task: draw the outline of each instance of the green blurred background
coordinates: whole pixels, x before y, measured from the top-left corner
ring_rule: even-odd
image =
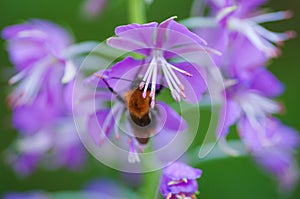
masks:
[[[59,24],[68,29],[74,36],[77,42],[91,40],[102,41],[113,34],[114,27],[120,25],[128,23],[127,6],[127,0],[109,0],[102,14],[91,22],[80,16],[80,10],[84,0],[67,0],[63,1],[57,0],[0,0],[0,29],[6,26],[22,22],[31,18],[39,18],[49,20]],[[43,190],[47,191],[78,190],[87,182],[92,179],[109,177],[117,179],[121,178],[123,184],[128,184],[127,180],[118,172],[104,166],[92,157],[89,157],[89,163],[82,171],[74,172],[63,169],[52,171],[39,170],[29,177],[25,178],[18,177],[4,162],[4,151],[11,143],[18,133],[11,127],[10,116],[10,111],[5,102],[9,89],[7,85],[8,78],[13,75],[13,70],[9,61],[3,40],[1,40],[0,61],[1,104],[0,115],[1,126],[0,135],[0,198],[3,193],[14,191]],[[257,199],[300,198],[300,188],[299,184],[294,193],[286,196],[279,194],[276,190],[276,183],[253,162],[252,158],[234,158],[202,163],[201,168],[204,172],[203,176],[199,182],[200,190],[200,198],[212,199],[229,198]],[[300,66],[299,55],[300,37],[287,42],[283,48],[283,55],[272,62],[270,68],[286,86],[286,91],[280,99],[285,105],[287,112],[283,115],[279,116],[284,123],[300,130],[300,110],[299,106]],[[154,0],[153,4],[147,7],[147,21],[161,21],[171,16],[177,15],[180,20],[189,16],[192,0]],[[270,29],[280,31],[292,29],[300,33],[300,16],[296,14],[300,13],[300,1],[277,1],[273,0],[265,6],[269,6],[274,10],[292,10],[295,16],[291,20],[273,23],[265,25]]]

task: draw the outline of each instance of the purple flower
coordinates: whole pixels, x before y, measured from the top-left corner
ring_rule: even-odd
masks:
[[[54,24],[46,21],[38,20],[31,20],[30,22],[11,26],[5,28],[2,33],[2,37],[8,42],[8,50],[11,61],[14,65],[18,73],[10,79],[9,83],[12,84],[19,82],[18,86],[14,90],[9,97],[9,102],[13,105],[18,105],[27,104],[33,101],[41,89],[42,91],[47,85],[47,77],[49,73],[56,73],[55,75],[63,84],[73,79],[76,70],[73,62],[66,57],[66,49],[72,44],[72,40],[66,31]],[[56,68],[56,70],[52,70],[52,68]]]
[[[279,95],[283,92],[283,85],[279,82],[275,76],[264,68],[260,68],[252,72],[252,78],[245,80],[235,80],[238,82],[236,84],[226,89],[226,104],[223,106],[222,113],[225,117],[225,122],[223,127],[222,125],[221,136],[226,136],[228,132],[229,127],[237,122],[240,118],[245,117],[251,124],[255,126],[259,124],[262,120],[266,119],[269,115],[280,112],[281,108],[280,104],[269,98],[275,97]]]
[[[210,34],[206,37],[202,33],[201,29],[199,34],[201,34],[206,40],[207,38],[209,45],[211,41],[219,40],[220,37],[215,37],[212,35],[221,35],[225,34],[228,39],[226,43],[223,40],[223,45],[229,48],[231,44],[235,45],[235,41],[247,39],[256,49],[258,51],[262,52],[265,57],[265,62],[268,58],[278,56],[280,53],[280,49],[275,45],[281,45],[286,40],[294,37],[295,35],[294,31],[289,31],[282,33],[271,32],[259,24],[263,23],[277,21],[290,18],[292,16],[290,11],[282,11],[271,13],[264,13],[256,11],[258,7],[265,2],[264,0],[250,1],[243,0],[233,1],[213,1],[209,1],[212,9],[211,16],[207,17],[200,17],[193,22],[194,26],[206,29],[210,32],[217,31],[218,26],[222,32]],[[237,55],[240,51],[252,55],[252,51],[244,50],[239,48],[234,53]]]
[[[281,83],[269,72],[264,67],[252,72],[252,79],[244,80],[239,80],[237,84],[226,90],[226,103],[223,108],[221,114],[226,117],[223,126],[219,124],[219,132],[222,140],[224,140],[228,133],[231,126],[237,123],[238,127],[238,131],[242,141],[246,146],[249,151],[254,157],[259,164],[276,177],[281,187],[285,189],[292,189],[298,177],[297,166],[294,156],[294,152],[299,145],[299,136],[295,130],[285,126],[271,116],[272,114],[281,112],[281,106],[270,98],[275,97],[282,93],[283,87]]]
[[[202,94],[206,89],[203,68],[198,65],[202,64],[197,59],[189,60],[189,63],[183,61],[171,62],[170,58],[183,58],[184,54],[195,52],[199,52],[198,56],[202,53],[210,52],[215,53],[219,53],[214,50],[203,46],[207,44],[202,38],[191,32],[184,26],[174,21],[174,17],[172,17],[159,24],[155,22],[139,25],[141,24],[131,24],[117,27],[115,30],[116,37],[112,37],[107,40],[108,45],[124,50],[136,52],[145,56],[144,63],[141,67],[139,74],[142,77],[138,87],[143,90],[143,97],[145,98],[149,85],[151,85],[151,90],[150,94],[151,98],[151,107],[153,108],[155,104],[155,93],[157,84],[164,84],[168,86],[174,99],[178,101],[182,98],[186,98],[187,101],[194,103],[198,102]],[[193,93],[197,97],[193,99],[189,93]],[[191,88],[187,88],[189,84]]]
[[[285,190],[289,190],[293,189],[298,179],[299,175],[298,166],[294,156],[296,150],[299,146],[300,142],[300,138],[297,132],[293,129],[284,125],[274,118],[268,118],[263,122],[261,122],[261,126],[259,127],[251,125],[249,121],[245,118],[239,123],[238,127],[241,138],[247,147],[253,155],[258,163],[268,172],[275,176],[281,188]]]
[[[86,80],[86,83],[96,85],[100,89],[95,93],[96,103],[96,112],[91,114],[88,120],[88,132],[93,139],[96,145],[100,145],[114,133],[116,140],[127,138],[129,147],[129,154],[128,158],[129,162],[138,162],[139,160],[137,149],[141,152],[143,152],[143,145],[147,143],[150,137],[159,134],[164,130],[176,133],[183,131],[187,128],[186,122],[171,108],[166,104],[162,102],[158,102],[153,110],[146,106],[150,103],[149,93],[145,101],[146,105],[138,114],[145,111],[145,115],[149,115],[151,119],[145,125],[134,122],[134,118],[129,108],[130,98],[133,92],[137,92],[137,98],[142,98],[142,92],[139,88],[139,82],[135,86],[135,80],[138,80],[137,73],[143,64],[143,61],[128,57],[113,66],[110,70],[100,71]],[[104,81],[98,77],[99,75],[103,77]],[[103,82],[105,81],[109,84],[107,85]],[[113,93],[108,89],[113,89]],[[107,104],[111,104],[108,107]],[[124,132],[121,134],[118,132]]]
[[[165,199],[170,199],[183,198],[181,199],[190,198],[194,199],[196,198],[195,193],[197,193],[198,189],[198,184],[196,179],[202,176],[202,172],[200,169],[196,169],[189,166],[183,163],[179,162],[175,162],[163,170],[163,172],[161,178],[160,186],[160,190]]]
[[[263,5],[267,0],[254,0],[250,1],[244,0],[236,0],[238,1],[230,0],[207,0],[208,4],[209,4],[213,11],[219,11],[219,10],[224,8],[225,7],[232,6],[236,4],[238,5],[242,5],[238,10],[239,13],[242,14],[247,14],[251,12],[256,10],[259,6]]]
[[[72,82],[67,85],[61,85],[59,79],[49,73],[47,83],[52,86],[40,92],[30,105],[20,105],[13,110],[13,123],[15,127],[20,133],[19,137],[12,146],[8,154],[8,162],[13,165],[14,169],[21,175],[29,175],[36,169],[39,164],[43,164],[45,167],[54,168],[66,166],[72,169],[77,169],[85,162],[85,151],[78,137],[73,119],[67,103],[64,103],[68,97],[70,102],[71,98],[64,94],[69,87]],[[51,77],[55,79],[50,81]]]

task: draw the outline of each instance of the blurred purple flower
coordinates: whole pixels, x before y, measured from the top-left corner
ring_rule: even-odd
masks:
[[[8,50],[11,61],[14,65],[18,73],[10,79],[9,83],[12,84],[19,82],[18,86],[14,90],[9,97],[9,101],[13,106],[31,103],[38,94],[40,90],[43,90],[47,85],[47,77],[50,72],[55,74],[56,78],[60,79],[62,83],[66,83],[72,80],[75,74],[76,69],[72,61],[66,58],[66,50],[73,42],[71,37],[66,31],[54,24],[46,21],[38,20],[31,20],[30,22],[6,27],[2,32],[2,36],[8,43]],[[58,68],[55,70],[51,70],[54,68]]]
[[[279,113],[282,107],[276,102],[269,98],[275,97],[279,95],[283,92],[283,86],[273,74],[268,71],[264,68],[260,68],[255,71],[252,71],[252,77],[246,80],[240,79],[236,79],[236,84],[226,89],[226,103],[220,113],[225,117],[225,121],[222,127],[220,123],[221,131],[221,136],[224,137],[227,135],[230,126],[236,123],[241,117],[246,117],[252,125],[257,125],[260,121],[265,119],[270,115],[275,113]]]
[[[284,190],[292,190],[296,184],[299,176],[299,172],[297,163],[294,156],[296,150],[299,146],[300,142],[300,138],[297,132],[293,129],[289,127],[283,125],[279,120],[270,117],[261,122],[261,126],[253,126],[247,119],[243,118],[239,123],[238,127],[241,138],[256,160],[265,170],[275,176],[280,186]]]
[[[171,58],[182,58],[184,54],[195,52],[207,52],[219,54],[213,49],[203,46],[207,44],[202,38],[191,32],[184,26],[174,21],[174,17],[172,17],[159,24],[157,22],[153,22],[145,24],[131,24],[117,27],[115,30],[116,37],[112,37],[107,40],[108,45],[117,48],[129,51],[133,51],[145,56],[144,64],[139,73],[142,77],[139,85],[140,89],[143,89],[143,97],[145,98],[148,87],[151,83],[151,107],[153,108],[155,104],[155,97],[156,85],[164,83],[170,88],[173,97],[177,102],[182,98],[180,97],[186,98],[188,102],[194,103],[198,102],[202,94],[206,89],[203,74],[198,73],[204,69],[200,67],[197,59],[191,60],[189,64],[183,61],[175,63],[168,61]],[[190,91],[186,92],[185,89],[187,87],[186,83],[190,85],[193,92],[197,97],[193,99],[189,96]]]
[[[92,19],[93,18],[97,17],[103,10],[107,2],[107,0],[84,0],[84,3],[82,8],[83,12],[83,14],[87,17]]]
[[[96,85],[100,90],[95,93],[95,97],[97,100],[96,113],[91,114],[88,120],[88,131],[95,143],[95,144],[100,145],[114,132],[116,139],[120,139],[121,135],[118,132],[123,131],[129,138],[129,156],[128,158],[129,162],[138,162],[139,160],[137,149],[143,152],[143,147],[139,144],[145,144],[149,138],[155,134],[161,133],[164,130],[176,133],[187,129],[187,124],[180,116],[180,115],[166,104],[162,102],[157,103],[154,109],[149,109],[148,112],[151,116],[151,120],[149,124],[145,125],[144,127],[136,125],[133,121],[128,109],[128,98],[132,93],[133,90],[138,89],[138,83],[134,85],[137,73],[143,64],[143,61],[136,60],[130,57],[127,57],[113,66],[112,66],[110,70],[100,71],[85,81],[88,84]],[[98,75],[103,76],[115,93],[112,93],[102,79],[98,77]],[[120,119],[126,117],[125,121]],[[107,106],[107,102],[112,105]],[[148,95],[149,102],[151,102]]]
[[[175,162],[163,170],[163,172],[161,178],[160,186],[160,190],[165,199],[172,199],[183,198],[181,199],[190,198],[194,199],[196,198],[195,193],[199,192],[198,191],[198,184],[196,179],[202,176],[202,172],[200,169],[196,169],[189,166],[183,163],[179,162]]]
[[[233,53],[237,58],[240,53],[249,55],[255,53],[252,57],[256,57],[256,55],[263,56],[265,57],[264,61],[261,65],[269,59],[267,58],[275,57],[280,54],[280,49],[275,45],[281,45],[284,41],[294,37],[296,32],[292,31],[289,31],[282,33],[271,32],[260,25],[262,23],[277,21],[290,18],[292,15],[290,11],[282,11],[270,13],[265,13],[258,11],[258,7],[266,1],[264,0],[257,0],[253,1],[241,0],[235,1],[231,0],[227,1],[227,0],[220,1],[210,0],[209,3],[212,9],[210,17],[199,17],[189,21],[190,24],[201,29],[197,31],[204,38],[209,42],[207,43],[211,45],[219,41],[218,46],[215,47],[223,53],[224,47],[230,49],[232,44],[235,45],[236,41],[241,42],[251,42],[247,45],[251,45],[256,48],[250,52],[249,49],[237,48]],[[250,58],[240,60],[251,61]],[[262,54],[258,55],[260,51]],[[226,37],[226,39],[220,39]]]
[[[238,80],[236,85],[231,87],[226,90],[226,103],[223,108],[221,113],[225,118],[224,125],[220,124],[218,133],[220,133],[221,141],[224,141],[229,131],[229,127],[237,123],[238,127],[238,131],[242,141],[246,146],[251,154],[254,156],[258,163],[262,166],[269,172],[275,176],[282,188],[286,190],[293,188],[298,178],[297,164],[294,157],[294,153],[300,142],[299,143],[300,138],[296,131],[283,125],[279,121],[272,117],[272,114],[280,112],[282,108],[280,104],[270,99],[277,96],[283,92],[283,86],[272,73],[271,73],[264,68],[260,68],[252,72],[252,78],[247,80]],[[226,150],[229,152],[227,148],[223,148]]]
[[[71,89],[69,85],[61,85],[58,78],[49,73],[47,77],[48,79],[47,83],[52,86],[41,92],[37,96],[30,105],[23,105],[16,107],[13,111],[13,123],[16,129],[21,133],[19,137],[11,147],[8,156],[9,163],[12,164],[15,170],[22,175],[29,175],[35,170],[40,163],[44,163],[43,166],[50,168],[55,168],[63,166],[66,166],[72,169],[77,169],[85,162],[85,152],[83,147],[77,134],[71,111],[68,107],[65,98],[69,98],[68,101],[71,101],[71,96],[64,95],[67,89]],[[51,77],[56,80],[49,81]],[[68,84],[73,84],[72,82]]]

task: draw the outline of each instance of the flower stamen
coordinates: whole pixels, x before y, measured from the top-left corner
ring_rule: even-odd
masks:
[[[167,197],[165,198],[167,199],[171,199],[172,195],[172,193],[168,193]]]

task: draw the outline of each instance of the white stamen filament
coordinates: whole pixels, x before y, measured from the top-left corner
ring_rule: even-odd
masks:
[[[25,77],[25,76],[29,70],[31,68],[26,68],[24,69],[9,79],[9,85],[10,85],[14,84],[18,82]]]
[[[259,23],[271,22],[285,19],[290,18],[292,15],[290,11],[281,11],[279,12],[269,13],[256,16],[248,18],[240,19],[231,16],[227,23],[230,30],[239,32],[246,36],[250,41],[254,45],[259,49],[267,54],[267,56],[274,57],[279,56],[280,50],[272,43],[277,43],[282,44],[280,43],[284,41],[295,36],[295,32],[291,31],[288,31],[284,33],[275,33],[266,29],[259,25]]]
[[[175,81],[178,85],[181,91],[184,91],[184,87],[175,73],[171,68],[168,68],[170,73],[174,79]],[[170,66],[168,65],[172,65],[166,62],[167,66],[172,67]]]
[[[278,11],[280,12],[276,12],[263,14],[249,18],[248,19],[252,21],[255,21],[257,23],[261,23],[277,21],[286,19],[291,17],[292,13],[289,11]]]
[[[150,82],[151,76],[152,78],[154,68],[158,67],[157,66],[156,63],[156,59],[152,59],[149,65],[149,67],[144,78],[143,77],[144,84],[143,97],[146,98],[146,93]]]
[[[272,32],[262,27],[263,26],[256,25],[255,28],[256,32],[262,36],[267,38],[270,42],[271,41],[275,43],[281,42],[289,38],[289,32],[283,33],[278,33]]]
[[[193,75],[184,70],[178,68],[170,64],[168,64],[168,66],[177,71],[184,74],[184,75],[192,77],[191,76]]]
[[[148,77],[150,74],[151,70],[150,65],[151,67],[152,59],[147,70],[143,78],[143,81],[140,83],[139,88],[142,89],[144,88],[145,83],[148,78]]]
[[[260,95],[256,93],[247,93],[240,97],[240,104],[249,121],[251,125],[255,128],[261,129],[262,127],[262,122],[266,119],[268,114],[271,114],[276,113],[280,111],[280,106],[275,102],[274,101]]]
[[[171,88],[170,84],[171,86],[172,84],[172,87],[177,94],[179,96],[177,101],[180,101],[180,98],[179,93],[181,93],[181,91],[179,87],[176,83],[174,79],[174,77],[173,79],[169,71],[170,70],[172,69],[168,69],[168,66],[166,65],[164,65],[164,74],[166,79],[169,79],[169,82],[168,83],[170,87]],[[171,91],[172,93],[172,90]]]
[[[166,68],[169,73],[170,77],[171,75],[172,82],[178,93],[180,93],[183,98],[186,98],[186,96],[184,92],[184,87],[177,76],[174,71],[169,67],[172,65],[166,62],[167,66]]]
[[[252,27],[254,27],[260,26],[255,23],[246,19],[245,20],[241,20],[236,18],[231,18],[228,23],[229,25],[229,29],[239,32],[246,36],[250,41],[253,45],[254,45],[259,49],[267,54],[268,56],[273,57],[277,55],[278,54],[276,46],[273,45],[268,39],[268,35],[261,35],[257,32],[255,28]]]
[[[20,83],[10,96],[12,104],[18,105],[25,104],[30,102],[30,100],[34,100],[42,84],[41,81],[43,81],[43,74],[45,71],[46,67],[48,67],[48,63],[40,62],[42,63],[32,67],[31,74],[23,79],[22,83]]]
[[[235,5],[233,6],[226,7],[219,12],[216,17],[217,22],[218,21],[221,21],[223,19],[231,13],[237,9],[237,6]]]
[[[170,78],[168,76],[168,72],[165,70],[167,70],[165,65],[162,65],[162,69],[166,79],[168,85],[170,89],[172,95],[175,100],[178,101],[180,100],[180,97],[176,91],[173,87],[172,83],[170,82]]]
[[[151,108],[154,108],[155,102],[155,95],[157,76],[158,66],[157,66],[155,67],[154,67],[153,71],[152,80],[151,91],[150,95],[151,99]]]
[[[154,108],[155,102],[155,95],[157,79],[159,73],[162,72],[164,76],[171,91],[173,97],[176,101],[180,101],[180,94],[184,99],[186,96],[184,93],[184,87],[180,80],[173,70],[175,70],[178,72],[188,76],[192,76],[192,74],[188,73],[188,72],[177,67],[167,62],[163,56],[161,50],[154,50],[152,53],[152,60],[151,60],[147,70],[143,78],[143,81],[140,83],[139,88],[142,89],[143,87],[143,95],[144,99],[146,97],[146,93],[149,85],[151,82],[151,90],[150,94],[151,100],[151,107]]]

